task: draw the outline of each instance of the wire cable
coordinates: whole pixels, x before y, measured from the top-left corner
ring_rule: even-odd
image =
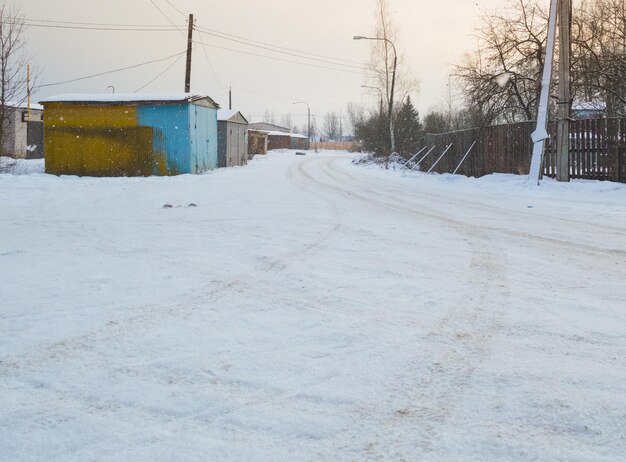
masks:
[[[66,25],[44,24],[24,22],[23,25],[27,27],[46,28],[54,29],[77,30],[113,31],[140,32],[175,32],[181,30],[172,28],[173,27],[164,26],[149,28],[134,28],[110,26],[82,26],[78,25],[72,26]]]
[[[335,68],[326,66],[322,66],[311,63],[305,63],[286,59],[282,58],[269,56],[226,47],[210,44],[206,44],[206,46],[225,50],[239,53],[268,59],[295,64],[317,68],[336,71],[357,74],[362,75],[362,73],[368,69],[364,68],[359,72],[355,70]]]
[[[327,59],[318,58],[301,54],[295,53],[288,51],[283,51],[277,50],[268,46],[261,45],[257,45],[252,43],[248,43],[243,40],[227,38],[210,32],[206,32],[203,28],[199,28],[198,30],[201,34],[205,34],[239,43],[245,45],[270,51],[274,53],[279,53],[291,56],[302,59],[308,59],[308,60],[321,62],[327,64],[331,64],[334,66],[339,66],[346,67],[354,69],[364,69],[362,65],[358,66],[351,64],[346,64],[339,62],[331,61]]]
[[[171,63],[161,72],[155,77],[147,83],[133,92],[133,93],[137,93],[145,88],[157,80],[173,67],[184,55],[185,54],[179,54],[177,58]]]
[[[165,0],[170,6],[184,17],[187,17],[187,15],[180,10],[169,0]]]
[[[330,56],[317,54],[285,47],[282,46],[243,37],[225,32],[221,32],[214,29],[210,29],[206,27],[200,28],[207,34],[211,34],[226,40],[231,40],[249,42],[252,44],[257,44],[262,45],[280,50],[290,51],[299,54],[312,56],[318,58],[330,59],[334,61],[338,61],[351,64],[362,65],[362,62],[350,60],[349,59],[337,58]]]
[[[205,44],[202,39],[201,35],[199,33],[199,39],[202,46],[203,51],[210,68],[211,71],[216,81],[220,88],[224,88],[218,77],[215,71],[206,48]]]
[[[172,26],[176,28],[177,27],[173,21],[163,12],[155,2],[154,0],[150,0],[151,3],[159,12]],[[177,28],[178,31],[184,35],[185,35],[183,31],[182,30]]]
[[[159,62],[167,61],[168,60],[186,54],[186,50],[184,52],[153,60],[129,66],[112,70],[99,73],[77,78],[59,82],[44,84],[36,86],[37,89],[41,88],[61,85],[89,79],[101,76],[115,73],[140,67]]]
[[[30,18],[24,18],[25,23],[34,27],[52,27],[52,25],[63,25],[67,28],[104,30],[133,30],[168,31],[177,30],[183,33],[185,26],[175,24],[167,14],[156,4],[154,0],[149,0],[157,10],[169,23],[173,29],[168,26],[160,25],[134,24],[121,24],[67,21],[34,19]],[[204,27],[196,26],[197,31],[225,40],[232,41],[246,45],[266,49],[276,53],[283,53],[291,55],[297,54],[297,57],[308,59],[318,58],[325,62],[329,60],[334,62],[329,64],[341,65],[352,65],[357,68],[362,68],[363,64],[357,61],[344,59],[321,54],[317,54],[272,44]],[[166,0],[171,7],[175,6]],[[177,9],[178,12],[185,16],[181,11]],[[82,26],[94,26],[92,27],[80,27]]]

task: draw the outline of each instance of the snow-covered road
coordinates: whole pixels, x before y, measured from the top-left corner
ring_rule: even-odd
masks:
[[[170,460],[261,461],[431,461],[626,460],[626,185],[580,181],[564,186],[547,180],[541,188],[527,187],[518,176],[494,176],[478,180],[447,176],[410,175],[353,165],[351,155],[338,153],[298,156],[289,151],[256,158],[250,165],[199,176],[127,179],[58,178],[44,175],[0,176],[0,461]]]

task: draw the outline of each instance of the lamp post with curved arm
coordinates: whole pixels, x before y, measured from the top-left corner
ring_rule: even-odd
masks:
[[[310,150],[311,136],[311,121],[310,117],[311,117],[310,107],[308,103],[304,101],[298,101],[291,104],[304,104],[307,106],[308,126],[308,137],[307,150]]]
[[[376,37],[354,36],[353,39],[356,40],[370,40],[383,41],[390,44],[394,52],[394,59],[392,77],[391,91],[390,92],[388,113],[390,129],[391,147],[391,153],[395,152],[395,138],[394,129],[393,114],[394,96],[396,75],[397,61],[397,51],[395,46],[393,42],[386,38]]]

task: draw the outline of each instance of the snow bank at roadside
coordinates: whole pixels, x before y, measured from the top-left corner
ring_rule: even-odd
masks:
[[[0,173],[3,173],[15,175],[24,175],[38,173],[43,173],[45,169],[45,164],[44,159],[16,159],[8,157],[0,157]]]
[[[602,194],[604,198],[611,197],[622,200],[626,200],[626,184],[607,181],[573,179],[568,183],[562,183],[550,178],[544,178],[539,186],[529,183],[527,175],[520,175],[496,173],[477,178],[459,175],[430,173],[418,171],[410,171],[398,163],[390,163],[388,169],[384,169],[383,165],[368,161],[366,157],[353,163],[361,167],[378,172],[383,177],[391,175],[406,178],[407,181],[419,181],[435,188],[451,189],[470,194],[480,191],[486,195],[498,196],[504,194],[514,196],[541,197],[547,194],[553,197],[557,195],[590,199],[590,195]]]

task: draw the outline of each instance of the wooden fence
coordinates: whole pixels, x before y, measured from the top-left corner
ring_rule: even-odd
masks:
[[[453,173],[472,145],[475,144],[456,173],[477,177],[493,173],[528,174],[533,147],[531,135],[536,126],[536,122],[524,122],[441,134],[428,134],[424,139],[422,147],[437,146],[420,164],[421,170],[442,173]],[[572,178],[606,180],[626,182],[626,118],[610,118],[606,119],[575,120],[570,125],[570,172]],[[543,167],[544,175],[551,177],[556,177],[556,124],[552,122],[549,126],[550,139],[547,141]],[[439,158],[449,144],[453,144],[445,155],[437,162]]]

